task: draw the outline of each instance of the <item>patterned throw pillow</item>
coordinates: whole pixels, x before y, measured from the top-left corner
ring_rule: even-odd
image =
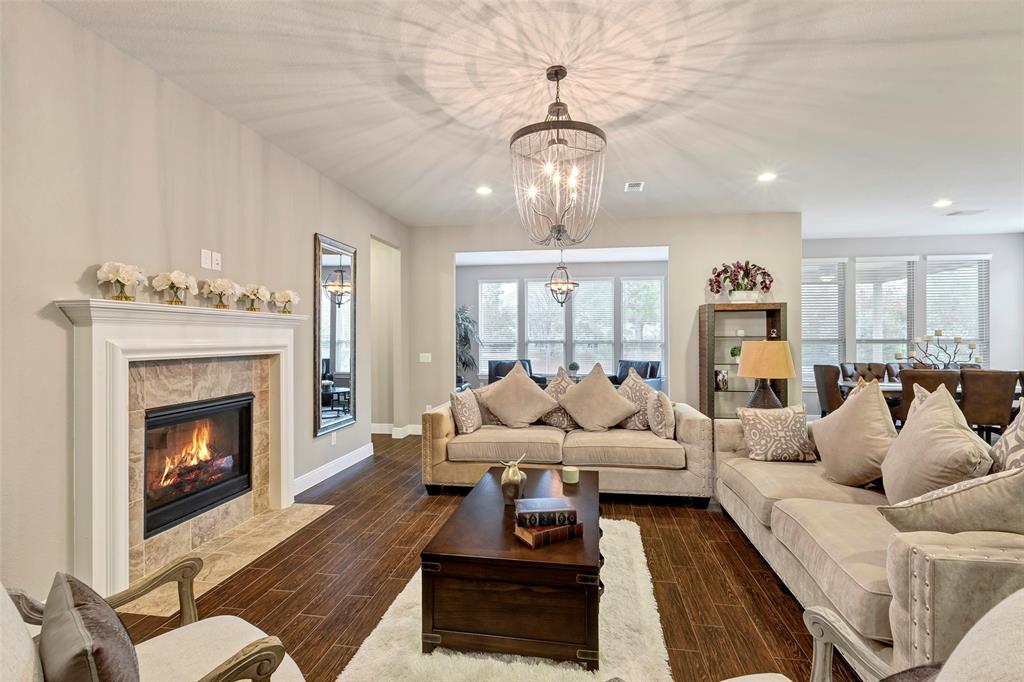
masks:
[[[1024,534],[1024,472],[1024,466],[959,482],[892,505],[878,507],[880,513],[901,532],[932,531],[950,533],[977,531],[988,531]]]
[[[1016,418],[1007,428],[993,447],[991,453],[993,463],[990,471],[994,473],[1024,466],[1024,410],[1023,408]]]
[[[543,416],[541,421],[548,425],[556,427],[568,432],[580,427],[562,406],[558,406]],[[559,367],[555,377],[548,382],[545,392],[557,401],[565,392],[569,388],[576,385],[564,368]]]
[[[631,402],[637,407],[637,412],[624,420],[619,425],[620,427],[633,430],[646,430],[650,429],[647,407],[649,399],[657,393],[652,387],[646,384],[634,368],[630,367],[626,378],[618,388],[618,393]]]
[[[675,434],[675,419],[674,408],[671,401],[667,395],[661,392],[652,390],[644,409],[648,416],[650,430],[658,437],[666,439],[673,439]]]
[[[772,409],[738,408],[737,413],[741,423],[750,459],[761,461],[800,462],[816,462],[814,448],[807,437],[806,413],[803,406]]]
[[[481,415],[481,425],[501,425],[500,421],[487,407],[485,403],[485,396],[494,384],[489,384],[479,388],[471,389],[475,395]]]
[[[472,433],[481,427],[482,421],[480,406],[475,393],[471,389],[458,392],[453,392],[450,396],[452,413],[458,433],[465,434]]]

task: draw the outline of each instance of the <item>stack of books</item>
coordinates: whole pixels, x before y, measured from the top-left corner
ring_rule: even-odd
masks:
[[[532,548],[537,548],[583,536],[583,525],[577,521],[577,511],[568,498],[562,497],[521,499],[515,501],[515,536]]]

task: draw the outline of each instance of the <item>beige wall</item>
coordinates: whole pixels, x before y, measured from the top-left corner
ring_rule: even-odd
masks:
[[[75,24],[48,5],[3,3],[2,195],[2,403],[2,574],[4,581],[44,593],[54,571],[71,567],[72,440],[71,435],[71,326],[50,303],[55,298],[96,296],[95,265],[109,259],[138,264],[151,274],[175,267],[201,276],[199,250],[206,247],[223,253],[223,277],[297,290],[303,299],[296,312],[311,313],[313,232],[322,232],[358,248],[357,349],[370,349],[371,330],[368,288],[371,234],[402,248],[409,243],[406,227]],[[361,379],[355,425],[338,432],[337,445],[330,446],[330,437],[312,438],[314,371],[312,325],[307,322],[297,330],[295,472],[299,476],[369,442],[371,406],[370,352],[358,352],[357,371]]]
[[[395,365],[397,357],[403,350],[400,337],[401,323],[400,315],[401,254],[398,249],[377,240],[372,240],[370,249],[371,279],[369,298],[372,333],[371,361],[372,401],[371,422],[378,425],[394,424],[396,391],[395,386]]]
[[[799,315],[801,241],[800,214],[775,213],[694,215],[623,222],[601,217],[586,247],[668,246],[669,372],[671,398],[696,405],[698,398],[697,349],[697,307],[707,300],[706,284],[711,268],[725,260],[750,259],[769,269],[775,277],[774,299],[791,304],[788,334],[798,364],[800,328]],[[438,227],[412,231],[412,278],[417,285],[412,288],[412,345],[410,349],[412,386],[408,409],[416,416],[427,406],[447,401],[455,371],[454,353],[455,253],[461,251],[485,251],[532,248],[516,221],[512,219],[502,227]],[[799,381],[793,381],[790,392],[791,403],[800,403]],[[418,353],[432,353],[432,363],[419,363]]]

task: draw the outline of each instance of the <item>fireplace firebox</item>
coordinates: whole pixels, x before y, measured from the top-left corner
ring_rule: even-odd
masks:
[[[147,410],[145,423],[144,492],[145,515],[144,537],[150,537],[245,493],[251,489],[252,421],[253,393],[246,393],[224,397],[192,402]]]

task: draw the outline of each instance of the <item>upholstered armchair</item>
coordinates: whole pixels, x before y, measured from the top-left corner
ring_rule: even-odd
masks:
[[[514,367],[517,362],[521,363],[525,371],[535,383],[542,388],[547,387],[547,380],[544,376],[535,375],[532,371],[532,362],[528,359],[521,359],[517,360],[502,361],[492,360],[488,361],[488,384],[493,383],[507,375]]]
[[[661,390],[663,381],[660,375],[660,361],[636,360],[618,360],[616,375],[607,375],[612,384],[617,386],[621,384],[628,376],[630,369],[635,369],[640,377],[649,385],[657,390]]]
[[[199,557],[190,557],[179,561],[133,587],[106,598],[106,602],[115,609],[131,602],[167,583],[177,583],[180,611],[179,628],[140,643],[135,648],[141,682],[171,680],[198,680],[202,682],[233,682],[240,679],[267,682],[291,682],[303,680],[302,674],[277,637],[268,636],[256,627],[235,616],[219,616],[199,620],[193,585],[204,564]],[[42,679],[42,671],[36,644],[24,624],[42,626],[45,605],[19,590],[7,589],[8,600],[0,605],[2,616],[2,645],[6,671],[19,670],[13,682]]]

